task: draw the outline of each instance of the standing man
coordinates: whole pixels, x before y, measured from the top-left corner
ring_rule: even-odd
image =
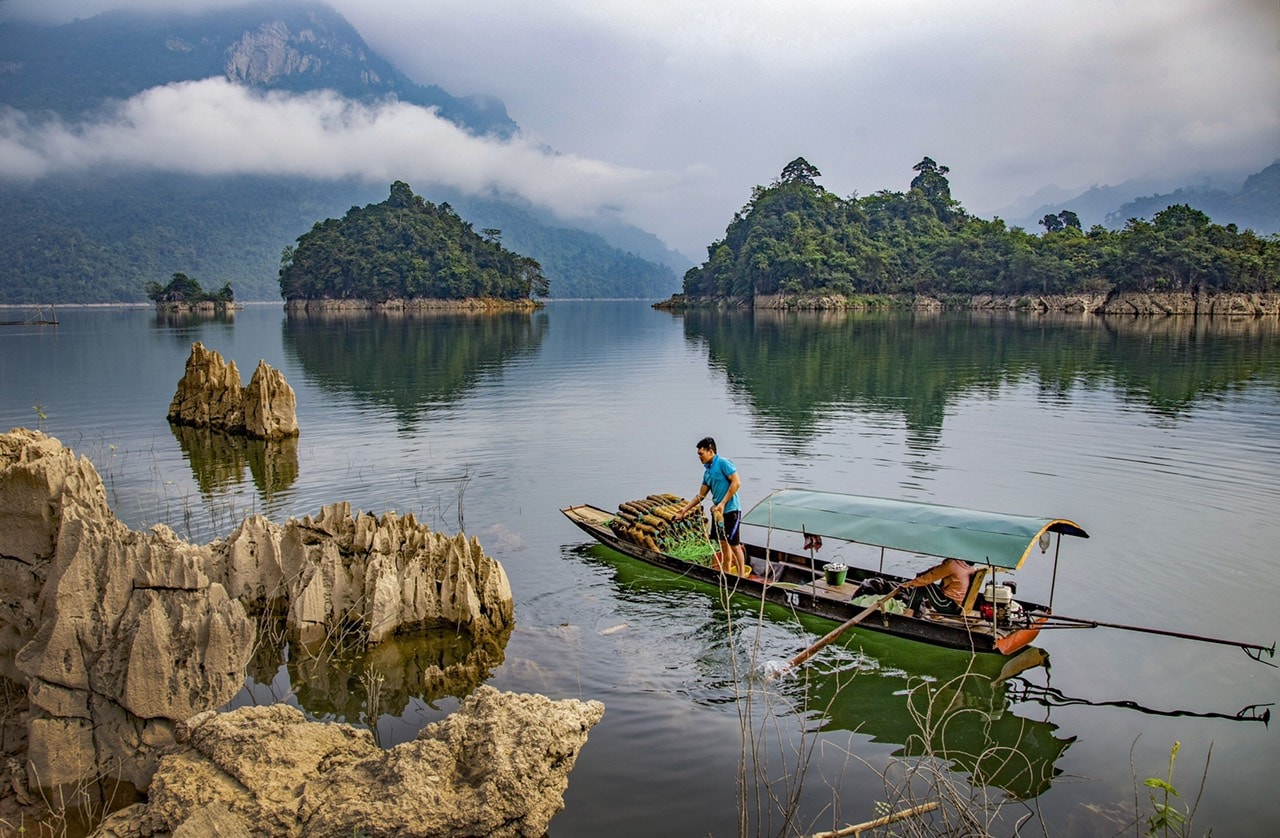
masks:
[[[697,454],[704,467],[703,479],[697,496],[682,507],[676,514],[676,519],[681,520],[710,493],[713,501],[711,512],[713,531],[721,546],[721,562],[723,570],[745,576],[750,573],[745,558],[745,552],[740,540],[740,504],[737,494],[741,484],[737,469],[731,461],[718,455],[714,438],[706,437],[697,443]]]

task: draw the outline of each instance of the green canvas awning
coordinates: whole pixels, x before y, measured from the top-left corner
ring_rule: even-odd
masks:
[[[799,489],[782,489],[771,494],[748,511],[741,521],[750,525],[816,535],[932,556],[955,558],[1011,570],[1020,567],[1043,533],[1052,532],[1088,538],[1088,534],[1071,520],[994,513],[932,504]]]

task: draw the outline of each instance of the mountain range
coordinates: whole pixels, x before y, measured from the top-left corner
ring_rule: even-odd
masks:
[[[622,223],[566,221],[543,208],[505,193],[463,193],[389,173],[386,182],[282,175],[197,175],[156,169],[99,168],[23,179],[0,178],[0,303],[142,302],[147,281],[165,284],[174,273],[184,273],[213,288],[231,281],[238,300],[279,300],[277,274],[281,252],[315,223],[386,198],[391,180],[403,179],[424,199],[448,203],[477,229],[500,230],[503,246],[539,260],[555,298],[663,298],[678,290],[691,261],[650,233]],[[9,124],[57,121],[70,126],[89,125],[112,112],[112,105],[163,86],[214,78],[267,94],[286,96],[332,91],[352,103],[374,104],[395,101],[430,109],[472,136],[506,140],[521,132],[502,101],[492,96],[456,96],[439,86],[415,81],[373,50],[343,16],[314,0],[267,0],[236,7],[195,13],[111,12],[57,26],[12,21],[0,25],[0,118]],[[1050,186],[993,214],[1035,233],[1043,216],[1071,209],[1086,228],[1098,223],[1118,230],[1131,217],[1149,218],[1170,204],[1189,203],[1220,224],[1232,223],[1262,234],[1280,234],[1280,160],[1261,171],[1184,184],[1165,177],[1071,192]]]
[[[1242,172],[1235,176],[1204,177],[1194,184],[1181,184],[1169,178],[1134,180],[1111,186],[1094,186],[1082,192],[1072,192],[1051,186],[995,212],[1010,225],[1034,231],[1044,216],[1066,210],[1077,213],[1085,230],[1097,223],[1112,230],[1122,229],[1130,218],[1150,219],[1158,212],[1173,204],[1188,204],[1206,213],[1216,224],[1231,224],[1265,235],[1280,233],[1280,158],[1257,173]]]
[[[281,251],[317,222],[386,198],[391,183],[274,175],[207,176],[151,170],[101,169],[0,183],[0,303],[130,302],[143,300],[146,281],[165,283],[174,272],[186,273],[212,288],[230,280],[239,301],[280,299],[277,275]],[[438,86],[416,83],[371,49],[346,19],[320,2],[264,2],[192,14],[111,12],[57,26],[12,22],[0,25],[0,108],[8,117],[88,123],[115,103],[162,85],[217,77],[259,91],[293,95],[328,89],[353,102],[372,104],[392,100],[430,109],[472,135],[506,139],[520,131],[499,99],[487,96],[456,97]],[[526,201],[506,195],[477,195],[410,183],[428,201],[447,202],[477,229],[500,229],[504,247],[537,258],[551,283],[551,297],[664,297],[677,290],[690,261],[647,232],[619,223],[571,224]]]

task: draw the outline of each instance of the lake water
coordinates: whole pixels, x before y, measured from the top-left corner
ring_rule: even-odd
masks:
[[[992,832],[1059,835],[1099,835],[1087,808],[1150,808],[1142,778],[1165,775],[1173,743],[1181,742],[1173,783],[1185,806],[1200,797],[1194,829],[1224,835],[1270,834],[1280,822],[1276,729],[1233,714],[1280,699],[1280,670],[1251,661],[1239,649],[1107,628],[1044,632],[1037,643],[1050,661],[1003,686],[963,676],[970,658],[856,630],[818,655],[800,678],[764,684],[762,665],[790,657],[833,626],[736,601],[726,607],[715,589],[669,576],[590,544],[557,510],[581,502],[608,508],[655,492],[696,493],[701,474],[694,442],[709,434],[739,467],[748,506],[776,487],[801,486],[1073,519],[1093,537],[1066,540],[1056,582],[1049,557],[1032,556],[1019,574],[1019,593],[1043,602],[1052,583],[1059,614],[1271,645],[1280,634],[1280,327],[1275,320],[1036,318],[958,314],[664,314],[641,302],[555,302],[530,317],[286,317],[279,306],[251,305],[227,320],[164,319],[147,309],[58,309],[59,327],[0,327],[0,427],[40,427],[95,462],[117,515],[136,530],[162,521],[200,544],[227,533],[245,513],[260,512],[279,522],[345,499],[361,510],[410,512],[447,533],[463,527],[506,567],[515,594],[517,625],[487,682],[502,689],[603,701],[607,712],[580,755],[553,836],[731,835],[809,832],[876,817],[878,801],[899,808],[928,795],[935,776],[959,785],[981,776],[1000,819]],[[373,722],[381,743],[392,746],[456,707],[459,698],[415,683],[421,658],[441,655],[439,641],[408,638],[341,667],[260,661],[237,702],[291,700],[317,718],[369,722],[361,668],[379,667],[389,679]],[[295,447],[214,444],[170,428],[164,416],[195,340],[236,362],[245,381],[261,358],[283,373],[296,392],[301,435]],[[909,575],[924,566],[899,557],[885,569]],[[794,798],[790,819],[770,800]]]

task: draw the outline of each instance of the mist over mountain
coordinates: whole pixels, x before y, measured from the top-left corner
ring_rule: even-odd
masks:
[[[1213,222],[1222,225],[1233,224],[1263,235],[1280,233],[1280,159],[1259,172],[1201,178],[1195,183],[1180,183],[1167,178],[1130,180],[1117,185],[1094,186],[1083,192],[1074,192],[1054,186],[1049,186],[993,213],[1012,225],[1035,232],[1043,216],[1065,210],[1075,211],[1086,229],[1094,225],[1102,225],[1110,229],[1121,229],[1130,218],[1150,219],[1158,212],[1174,204],[1187,204],[1209,215]]]
[[[98,108],[105,99],[122,99],[158,85],[222,76],[256,89],[298,92],[329,88],[350,99],[367,101],[389,96],[419,106],[437,108],[441,116],[476,133],[508,135],[518,129],[497,97],[455,97],[436,85],[419,85],[371,50],[343,17],[320,3],[266,2],[196,14],[112,12],[54,27],[18,22],[0,26],[6,69],[0,76],[0,102],[25,111],[52,111],[66,118],[79,116]]]
[[[476,228],[500,228],[504,246],[538,259],[551,283],[551,297],[662,297],[674,292],[689,261],[652,235],[622,223],[590,222],[587,229],[520,198],[483,189],[444,188],[387,170],[383,180],[350,175],[310,176],[282,165],[280,172],[224,174],[211,164],[210,173],[114,164],[18,176],[0,177],[0,302],[123,302],[144,300],[143,284],[184,272],[212,288],[230,280],[238,300],[279,300],[277,276],[281,251],[317,222],[386,198],[391,180],[403,179],[428,201],[447,202]],[[520,133],[501,101],[490,96],[455,96],[437,86],[415,82],[373,51],[342,16],[319,3],[266,2],[193,14],[112,12],[54,27],[20,22],[0,23],[0,119],[37,133],[45,126],[75,140],[93,128],[148,118],[120,105],[159,89],[216,78],[266,97],[339,96],[335,119],[347,116],[340,101],[368,109],[402,105],[428,109],[470,136],[499,143]],[[203,112],[192,109],[190,132],[201,134]],[[208,126],[216,159],[218,125]],[[406,143],[431,141],[409,134]]]

